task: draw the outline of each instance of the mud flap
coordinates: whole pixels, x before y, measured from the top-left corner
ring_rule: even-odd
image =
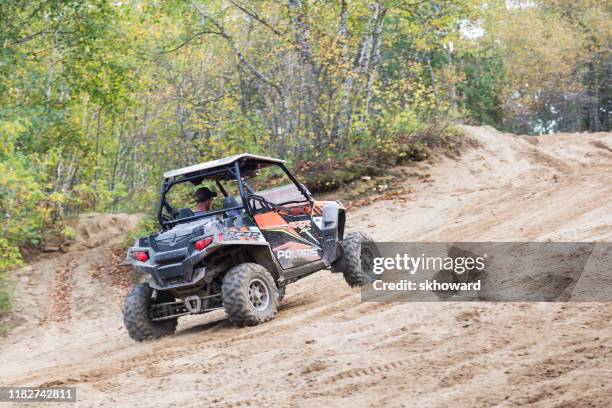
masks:
[[[323,208],[322,221],[321,226],[322,238],[323,260],[326,266],[330,266],[335,261],[342,256],[342,248],[338,241],[338,236],[339,214],[340,206],[335,203],[328,203]]]
[[[337,247],[338,255],[337,259],[335,261],[331,263],[331,272],[334,273],[343,273],[346,268],[345,266],[344,259],[344,251],[341,245],[341,244],[338,243]]]

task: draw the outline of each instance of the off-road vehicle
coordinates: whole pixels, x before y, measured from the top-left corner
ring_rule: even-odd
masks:
[[[371,265],[377,250],[372,240],[362,233],[352,233],[344,237],[346,208],[338,201],[316,202],[306,187],[298,182],[282,160],[248,154],[242,154],[171,171],[165,172],[157,216],[161,230],[153,235],[138,238],[128,250],[126,263],[151,276],[149,282],[135,285],[126,297],[123,310],[124,324],[130,336],[137,341],[158,337],[175,332],[178,318],[183,315],[204,313],[223,308],[231,321],[238,325],[255,325],[273,318],[285,293],[286,285],[315,272],[328,268],[335,272],[342,272],[349,286],[359,286],[371,281]],[[208,185],[223,196],[218,208],[206,212],[190,210],[193,189],[202,185]],[[171,197],[180,186],[185,191]]]

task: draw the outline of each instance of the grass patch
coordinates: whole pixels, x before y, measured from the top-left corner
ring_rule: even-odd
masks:
[[[10,312],[11,308],[11,300],[12,287],[11,283],[8,278],[6,273],[0,273],[0,318],[9,312]]]
[[[0,336],[4,337],[9,333],[11,326],[9,320],[9,315],[11,310],[12,302],[12,292],[13,286],[11,281],[8,277],[7,272],[0,272]]]

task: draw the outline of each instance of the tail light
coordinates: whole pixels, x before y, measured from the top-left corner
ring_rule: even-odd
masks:
[[[131,252],[130,256],[134,259],[141,262],[144,262],[148,261],[149,257],[148,252],[144,251],[134,251],[136,252]]]
[[[214,237],[210,236],[197,241],[194,244],[195,249],[199,251],[201,251],[213,242],[213,238]]]

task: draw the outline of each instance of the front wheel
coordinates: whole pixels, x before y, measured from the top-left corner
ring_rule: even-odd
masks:
[[[376,276],[373,272],[374,259],[380,256],[379,250],[372,238],[367,234],[359,232],[354,232],[348,234],[342,242],[343,254],[336,267],[342,272],[346,282],[352,287],[359,286],[363,286],[375,280]]]
[[[151,299],[152,291],[148,283],[141,283],[134,286],[127,295],[124,302],[123,313],[123,321],[130,337],[137,341],[157,338],[174,333],[177,325],[177,318],[163,321],[155,322],[151,320],[150,308],[152,304],[175,300],[169,293],[159,292],[156,300]]]
[[[224,277],[222,288],[223,305],[230,321],[240,326],[245,325],[252,326],[273,319],[276,314],[279,301],[276,284],[272,276],[263,266],[252,263],[244,263],[231,268]]]

